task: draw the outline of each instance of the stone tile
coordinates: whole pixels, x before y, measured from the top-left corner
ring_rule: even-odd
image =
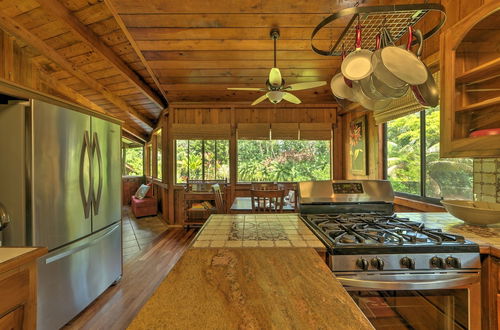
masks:
[[[260,247],[274,247],[275,245],[273,241],[260,241],[258,242]]]
[[[497,192],[497,186],[492,184],[486,184],[482,185],[482,193],[483,195],[496,196]]]
[[[225,246],[226,242],[227,241],[217,240],[215,241],[211,241],[210,243],[210,247],[212,247],[221,248]]]
[[[275,246],[278,247],[290,247],[292,246],[290,242],[288,241],[274,241]]]
[[[255,240],[243,240],[242,243],[242,247],[258,247],[259,245],[259,241]]]
[[[298,247],[306,247],[308,246],[306,242],[302,240],[298,240],[298,241],[293,240],[289,242],[293,245],[291,246]]]
[[[197,248],[208,247],[209,247],[210,243],[209,241],[201,241],[197,240],[193,245],[193,247]]]
[[[242,241],[240,240],[238,241],[227,241],[225,245],[225,247],[232,248],[242,247]]]
[[[482,167],[482,172],[485,173],[496,173],[497,168],[496,167],[496,162],[492,161],[487,161],[489,162],[483,162]]]

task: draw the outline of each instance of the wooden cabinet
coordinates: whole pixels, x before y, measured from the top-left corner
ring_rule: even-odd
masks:
[[[482,255],[482,277],[481,281],[482,309],[482,329],[486,329],[491,330],[500,329],[500,259],[497,258],[491,255]]]
[[[495,128],[500,128],[500,59],[498,47],[500,40],[500,2],[492,1],[481,6],[445,32],[441,37],[441,153],[441,157],[477,157],[500,156],[500,135],[475,137],[469,137],[470,133],[476,130]]]
[[[15,330],[26,329],[35,329],[36,325],[36,259],[48,251],[44,248],[0,248],[0,329],[11,329]]]

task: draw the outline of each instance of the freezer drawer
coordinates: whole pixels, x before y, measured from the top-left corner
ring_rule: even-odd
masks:
[[[58,329],[72,319],[109,287],[112,283],[120,277],[122,272],[121,223],[119,222],[61,249],[55,250],[38,260],[38,280],[37,329]]]

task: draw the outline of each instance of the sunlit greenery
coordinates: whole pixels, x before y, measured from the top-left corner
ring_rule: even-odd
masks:
[[[162,178],[162,143],[161,145],[162,139],[162,133],[160,129],[156,135],[157,151],[157,175],[156,177],[161,180]]]
[[[450,159],[440,158],[439,151],[440,129],[440,113],[439,108],[425,110],[425,136],[426,141],[425,150],[426,157],[425,162],[426,166],[425,177],[425,197],[459,199],[472,199],[472,159]],[[418,195],[421,195],[421,165],[422,161],[420,153],[422,143],[420,129],[421,124],[420,117],[424,111],[391,121],[387,125],[387,170],[388,178],[392,183],[395,191]]]
[[[306,141],[284,140],[238,140],[238,182],[264,181],[283,182],[313,180],[325,180],[330,179],[330,141]]]
[[[124,146],[123,152],[124,162],[123,171],[122,175],[133,176],[143,176],[143,146],[129,147]]]
[[[176,171],[177,183],[181,183],[186,182],[187,178],[194,180],[218,180],[229,179],[229,141],[225,140],[176,140],[176,160],[177,164]]]

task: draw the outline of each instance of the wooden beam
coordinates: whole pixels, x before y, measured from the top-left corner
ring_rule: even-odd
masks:
[[[130,67],[91,30],[78,19],[58,0],[37,0],[44,9],[52,15],[59,17],[65,23],[70,27],[72,32],[81,37],[88,46],[108,60],[117,70],[121,72],[124,77],[137,88],[157,106],[161,109],[165,108],[167,104],[166,99],[164,100],[145,83]]]
[[[51,76],[48,72],[39,65],[36,65],[37,69],[44,73],[43,76],[43,80],[50,83],[51,87],[55,89],[65,96],[69,98],[70,101],[75,102],[94,111],[99,112],[111,117],[115,116],[100,106],[96,104],[84,96],[80,94],[74,90],[61,83],[56,79]],[[129,125],[125,123],[122,126],[122,128],[137,137],[145,141],[147,138],[147,133],[139,131]]]
[[[43,41],[39,39],[29,31],[22,26],[15,20],[0,12],[0,28],[29,44],[41,53],[59,66],[84,82],[91,88],[99,92],[107,99],[114,104],[120,109],[130,114],[129,115],[138,119],[150,127],[154,129],[154,122],[130,106],[119,97],[109,91],[108,89],[86,73],[77,69],[54,49],[49,46]]]
[[[167,95],[164,90],[161,86],[158,78],[149,65],[148,61],[146,60],[136,42],[128,30],[120,15],[118,13],[113,4],[111,0],[104,0],[104,2],[108,8],[118,24],[137,55],[151,77],[160,93],[161,93],[165,100],[167,100]],[[168,105],[168,100],[167,102],[165,109]]]

